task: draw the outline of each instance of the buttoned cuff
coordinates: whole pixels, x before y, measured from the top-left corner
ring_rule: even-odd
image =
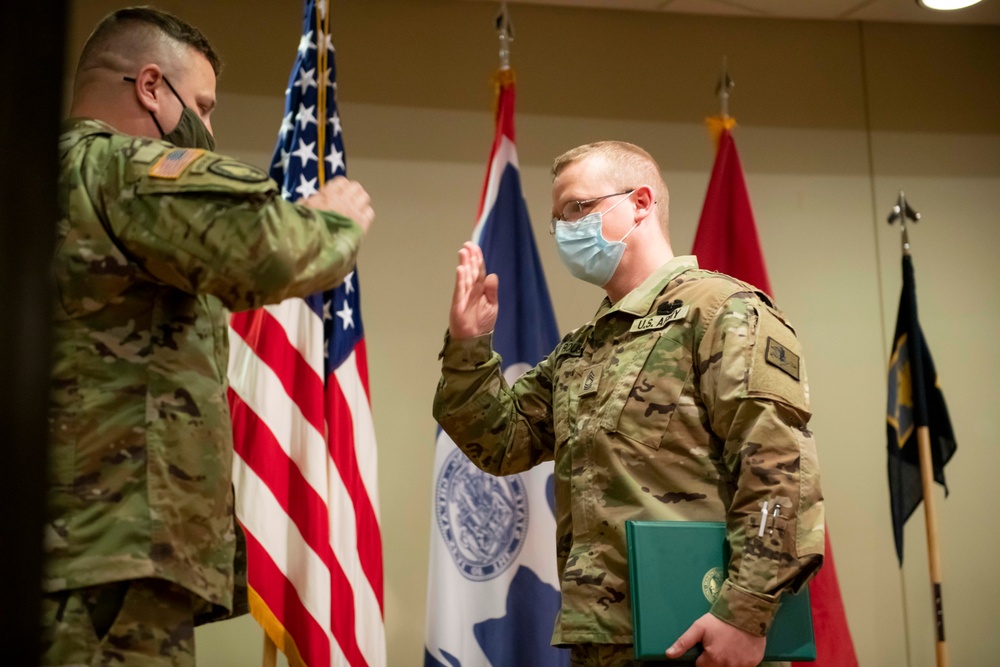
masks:
[[[480,367],[491,359],[493,355],[492,342],[492,332],[483,335],[462,339],[454,339],[446,332],[443,347],[439,355],[443,367],[452,370],[474,370]]]
[[[744,631],[756,636],[765,636],[769,630],[780,604],[773,596],[752,593],[732,583],[728,579],[724,582],[719,598],[713,603],[710,612],[721,620]]]

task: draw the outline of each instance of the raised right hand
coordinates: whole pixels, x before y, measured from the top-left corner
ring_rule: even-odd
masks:
[[[466,242],[460,250],[454,291],[449,318],[449,331],[452,339],[462,339],[482,335],[492,331],[496,323],[498,312],[498,278],[496,274],[487,275],[481,248],[470,242]]]
[[[323,184],[317,193],[298,202],[306,207],[334,212],[349,218],[361,226],[363,230],[367,232],[374,218],[374,212],[371,206],[369,195],[358,182],[349,180],[342,176],[338,176]]]

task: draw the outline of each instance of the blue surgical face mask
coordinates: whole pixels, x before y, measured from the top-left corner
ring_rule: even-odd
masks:
[[[609,241],[602,236],[603,212],[595,212],[585,216],[574,222],[559,220],[555,222],[555,239],[560,258],[574,277],[602,287],[611,280],[623,256],[626,246],[625,240],[639,223],[634,224],[622,239],[615,242]],[[629,197],[626,197],[609,208],[608,212]]]

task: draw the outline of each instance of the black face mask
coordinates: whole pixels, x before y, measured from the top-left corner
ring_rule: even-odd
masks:
[[[190,148],[201,148],[214,152],[216,145],[215,139],[201,120],[184,102],[167,78],[164,75],[163,80],[181,104],[183,109],[180,119],[174,129],[166,134],[153,112],[149,112],[163,139],[179,147]],[[132,77],[123,77],[125,81],[135,83],[136,79]]]

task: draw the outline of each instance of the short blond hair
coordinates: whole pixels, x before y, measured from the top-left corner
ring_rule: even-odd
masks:
[[[653,188],[656,199],[657,213],[665,232],[668,228],[669,210],[669,194],[668,189],[662,177],[658,163],[648,152],[636,145],[621,141],[601,141],[578,146],[555,158],[552,169],[552,177],[556,177],[569,165],[580,160],[596,156],[602,157],[609,166],[608,176],[611,180],[614,187],[624,190],[643,184],[648,184]]]

